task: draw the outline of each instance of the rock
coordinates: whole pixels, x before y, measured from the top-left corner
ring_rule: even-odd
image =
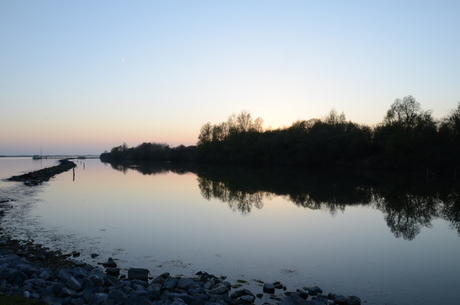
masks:
[[[167,280],[164,285],[164,288],[169,290],[173,289],[177,286],[179,279],[175,278],[170,278],[172,279]]]
[[[108,300],[108,294],[104,293],[95,293],[91,298],[89,302],[90,305],[99,305],[104,302]]]
[[[328,300],[325,298],[316,298],[318,299],[307,300],[307,304],[310,305],[328,305]]]
[[[116,267],[110,267],[106,268],[106,273],[112,276],[118,277],[120,274],[120,269]]]
[[[229,287],[228,289],[227,285],[220,283],[222,284],[219,284],[208,292],[211,294],[223,294],[228,292],[229,291]]]
[[[237,299],[244,301],[246,303],[253,303],[255,299],[255,296],[251,295],[244,295],[242,296]]]
[[[84,269],[80,267],[76,267],[71,270],[71,274],[76,278],[78,279],[85,278],[88,274],[88,272]]]
[[[73,261],[73,262],[76,267],[82,267],[86,265],[87,264],[82,261],[76,260]]]
[[[63,282],[67,282],[69,279],[70,281],[71,275],[68,271],[69,270],[64,269],[60,269],[58,274],[57,277]]]
[[[153,303],[147,298],[143,296],[134,298],[131,299],[127,299],[124,304],[127,305],[153,305]]]
[[[263,286],[263,292],[267,293],[272,294],[275,292],[275,287],[274,285],[269,283],[265,283]]]
[[[347,305],[361,305],[361,299],[359,297],[355,296],[347,296]]]
[[[295,294],[290,294],[281,301],[279,305],[306,305],[308,304],[306,300]]]
[[[255,295],[248,289],[235,290],[230,296],[231,284],[222,277],[217,277],[202,271],[193,278],[172,278],[169,273],[164,273],[148,282],[149,269],[133,268],[128,269],[128,279],[115,277],[110,274],[119,274],[120,269],[116,267],[107,267],[105,271],[86,264],[73,264],[63,256],[42,250],[39,251],[47,259],[38,261],[39,255],[31,255],[29,245],[18,249],[14,255],[0,249],[0,295],[23,295],[35,300],[40,300],[48,304],[75,305],[89,304],[94,305],[119,305],[123,304],[168,305],[249,305],[263,300],[257,300]],[[338,294],[330,293],[326,296],[322,294],[322,290],[316,286],[282,294],[274,295],[275,289],[286,289],[279,281],[271,284],[267,283],[263,285],[263,291],[270,294],[269,298],[272,305],[326,305],[331,304],[342,305],[360,305],[361,301],[357,296],[351,296],[345,297]],[[257,298],[263,299],[264,294],[258,293]],[[113,258],[109,258],[108,264],[114,264]],[[53,267],[46,265],[48,258]],[[315,295],[312,299],[308,300],[309,295]],[[60,267],[53,266],[60,263]]]
[[[303,299],[307,299],[309,295],[307,291],[301,290],[298,289],[296,292],[296,294],[303,298]]]
[[[63,287],[60,294],[60,297],[66,298],[67,297],[75,295],[76,292],[73,290],[66,287]]]
[[[204,289],[211,289],[215,286],[216,282],[214,280],[210,280],[206,282],[203,286]]]
[[[110,257],[109,257],[106,263],[102,263],[103,266],[107,268],[108,267],[117,267],[117,265],[114,260]]]
[[[66,286],[70,289],[71,289],[75,291],[80,291],[82,288],[82,286],[79,281],[72,276],[71,277],[66,283]]]
[[[170,273],[168,272],[164,272],[166,273],[163,273],[159,276],[164,279],[168,279],[170,277]]]
[[[47,280],[51,277],[51,274],[47,271],[45,270],[41,272],[39,276],[39,278],[40,278],[46,281]]]
[[[176,299],[181,299],[183,303],[184,302],[188,304],[192,304],[191,303],[196,300],[191,296],[185,293],[178,293],[166,292],[165,291],[164,296],[167,300],[173,301],[173,302],[178,300]]]
[[[328,298],[333,299],[335,303],[340,304],[346,304],[347,302],[347,298],[345,296],[338,294],[331,294],[332,298],[329,297],[329,294],[328,297]]]
[[[128,279],[137,279],[142,280],[146,282],[148,281],[148,277],[149,271],[148,269],[138,268],[129,268],[128,271]]]
[[[122,302],[120,301],[127,299],[127,296],[123,291],[119,290],[113,290],[108,294],[108,298],[114,300],[118,302]]]
[[[98,275],[90,275],[89,278],[93,283],[93,284],[97,286],[105,284],[104,283],[104,278],[102,276]]]
[[[323,292],[322,289],[317,286],[313,286],[315,287],[309,287],[307,288],[309,295],[316,296],[317,294],[321,294]]]
[[[273,284],[274,288],[277,289],[282,289],[284,288],[284,284],[283,286],[280,282],[276,282],[274,283]]]

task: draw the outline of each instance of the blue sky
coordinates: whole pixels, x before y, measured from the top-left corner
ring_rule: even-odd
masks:
[[[434,118],[441,118],[460,101],[460,1],[106,1],[2,1],[0,5],[0,154],[37,154],[42,146],[47,154],[98,154],[124,142],[131,146],[146,142],[163,142],[174,146],[195,144],[201,126],[207,122],[218,123],[225,120],[232,114],[247,110],[254,118],[263,117],[265,127],[276,128],[289,125],[299,119],[321,118],[334,108],[353,122],[373,125],[381,122],[386,111],[396,98],[413,95],[425,110],[432,109]]]

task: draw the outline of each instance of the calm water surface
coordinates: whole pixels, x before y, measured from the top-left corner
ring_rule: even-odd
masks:
[[[327,292],[358,296],[369,304],[405,304],[460,303],[458,291],[460,268],[459,205],[458,185],[448,180],[426,183],[423,177],[402,177],[386,179],[369,176],[357,178],[347,173],[334,173],[330,176],[289,169],[249,169],[221,167],[196,167],[184,168],[171,164],[137,167],[112,166],[96,160],[78,160],[75,175],[69,171],[38,187],[26,187],[19,183],[0,181],[0,199],[9,199],[12,207],[2,222],[6,232],[16,237],[29,238],[49,246],[82,253],[81,259],[93,264],[113,257],[122,268],[137,267],[148,268],[152,275],[168,272],[189,276],[198,271],[227,276],[233,284],[239,279],[248,280],[246,287],[256,293],[263,292],[255,279],[267,282],[280,281],[290,290],[317,285]],[[25,172],[55,165],[57,160],[34,161],[27,158],[0,158],[0,180]],[[91,259],[92,252],[101,255],[96,259]]]

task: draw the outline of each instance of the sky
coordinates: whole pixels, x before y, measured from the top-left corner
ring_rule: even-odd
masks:
[[[153,1],[51,1],[1,0],[0,5],[0,155],[38,154],[42,148],[43,154],[99,154],[121,144],[136,146],[144,142],[159,142],[171,145],[195,145],[202,125],[206,123],[217,124],[244,110],[264,120],[264,128],[286,127],[298,120],[324,117],[334,108],[339,113],[344,112],[347,120],[372,126],[381,123],[386,112],[395,99],[411,95],[419,102],[424,110],[432,110],[435,118],[443,117],[460,102],[460,1],[250,1],[195,1],[191,0]]]

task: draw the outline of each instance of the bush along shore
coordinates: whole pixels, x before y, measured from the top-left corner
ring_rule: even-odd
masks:
[[[93,266],[76,259],[80,254],[76,252],[65,255],[58,251],[54,251],[31,242],[14,240],[0,234],[0,304],[4,296],[22,296],[48,304],[79,305],[87,304],[96,305],[132,305],[136,304],[147,305],[225,305],[273,304],[290,305],[331,305],[335,304],[352,305],[362,304],[360,298],[331,293],[326,294],[317,286],[289,291],[281,282],[269,283],[260,282],[260,290],[255,293],[243,288],[244,284],[239,281],[233,285],[223,276],[218,277],[206,272],[198,272],[192,277],[172,276],[167,272],[151,277],[148,269],[140,268],[129,268],[126,274],[120,274],[120,269],[111,257],[97,266]],[[9,179],[15,181],[22,181],[27,185],[36,185],[57,174],[61,169],[53,167],[36,172],[19,176],[24,178]],[[64,161],[68,169],[75,167]],[[0,199],[3,205],[9,201]],[[97,257],[96,253],[91,257]]]

